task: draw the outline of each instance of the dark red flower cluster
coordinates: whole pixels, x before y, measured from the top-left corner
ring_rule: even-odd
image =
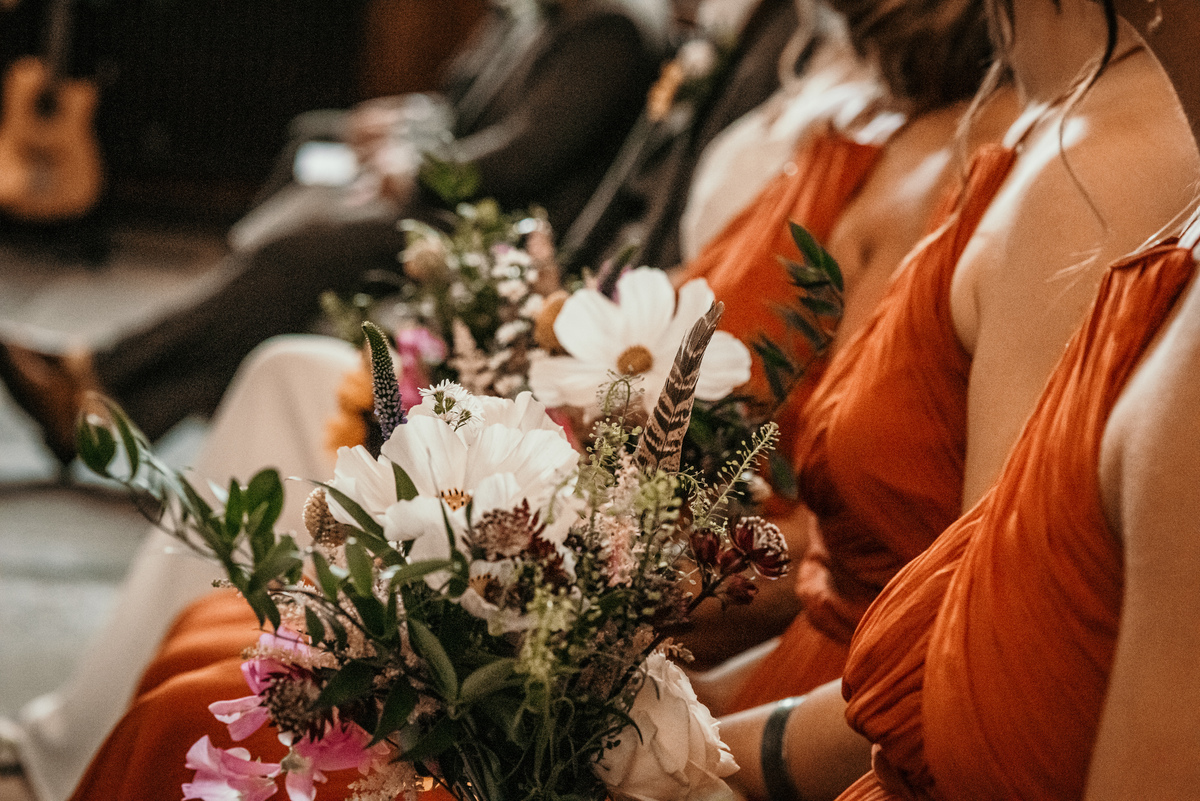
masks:
[[[758,516],[740,518],[731,532],[729,544],[723,544],[720,537],[713,531],[692,532],[691,540],[694,558],[703,571],[712,576],[719,588],[715,593],[726,602],[736,604],[749,604],[759,589],[745,572],[751,569],[765,578],[778,578],[786,573],[789,561],[786,542],[778,527]]]

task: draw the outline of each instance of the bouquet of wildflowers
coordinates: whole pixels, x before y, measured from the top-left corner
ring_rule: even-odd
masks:
[[[282,504],[282,485],[275,471],[263,470],[244,486],[232,481],[218,508],[208,505],[184,478],[160,463],[120,410],[108,404],[108,420],[88,418],[79,430],[80,455],[89,467],[158,502],[163,526],[224,566],[230,582],[271,629],[243,666],[250,694],[209,707],[238,740],[269,721],[291,749],[279,764],[259,762],[243,749],[221,750],[203,737],[188,754],[196,779],[185,787],[186,798],[269,798],[282,778],[291,801],[312,799],[326,771],[356,768],[364,774],[354,787],[360,799],[388,799],[414,794],[434,781],[461,799],[701,798],[736,768],[709,716],[670,657],[683,655],[660,631],[685,619],[704,597],[747,601],[750,574],[777,577],[786,570],[786,547],[777,528],[758,518],[730,518],[731,479],[759,459],[776,435],[770,426],[755,436],[718,484],[695,483],[680,474],[680,451],[704,354],[720,312],[719,305],[697,322],[683,342],[655,406],[640,427],[627,420],[637,395],[628,376],[608,382],[590,446],[582,456],[528,392],[511,399],[477,396],[448,381],[422,392],[422,401],[405,413],[382,332],[366,325],[374,363],[376,410],[386,439],[377,458],[361,447],[341,450],[333,479],[311,493],[305,515],[311,546],[273,530]],[[681,481],[691,490],[688,503],[681,502]]]

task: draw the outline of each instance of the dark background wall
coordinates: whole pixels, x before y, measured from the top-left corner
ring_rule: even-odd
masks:
[[[95,80],[102,96],[94,126],[104,154],[108,178],[106,205],[123,213],[163,213],[229,221],[242,212],[282,144],[287,123],[297,113],[313,108],[344,107],[367,97],[434,88],[439,67],[465,37],[484,6],[482,0],[21,0],[0,10],[0,59],[6,64],[17,55],[42,52],[52,3],[67,3],[73,14],[70,72]]]

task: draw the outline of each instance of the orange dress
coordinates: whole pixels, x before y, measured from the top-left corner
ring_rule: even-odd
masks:
[[[764,336],[791,351],[801,362],[812,352],[809,343],[786,326],[777,309],[795,304],[799,292],[780,262],[781,258],[799,262],[803,258],[790,233],[789,221],[803,226],[818,242],[825,243],[846,206],[863,184],[882,153],[882,145],[858,143],[830,129],[800,143],[789,168],[772,179],[752,204],[731,220],[685,269],[681,281],[705,278],[717,298],[726,305],[719,327],[749,346],[752,354],[751,379],[737,391],[768,407],[775,405],[761,359],[751,346]],[[774,417],[782,425],[778,451],[788,454],[794,446],[798,415],[825,366],[823,361],[814,362]]]
[[[967,390],[970,359],[957,338],[950,312],[950,285],[959,256],[1013,163],[1014,151],[993,145],[980,149],[963,184],[940,209],[936,228],[909,254],[869,323],[849,340],[834,357],[804,409],[796,453],[801,498],[817,518],[818,529],[797,569],[797,589],[805,605],[778,645],[734,696],[731,712],[807,692],[842,675],[851,635],[869,604],[899,569],[925,549],[959,515],[965,455]]]
[[[192,772],[184,767],[187,749],[207,733],[218,747],[233,747],[223,726],[206,710],[210,702],[246,696],[249,692],[240,673],[241,651],[257,642],[260,631],[247,604],[230,592],[215,593],[194,603],[177,620],[146,672],[128,711],[104,743],[72,797],[73,801],[104,801],[120,797],[178,799],[180,784],[191,780]],[[781,342],[787,331],[771,306],[793,302],[796,292],[777,257],[801,258],[786,225],[790,219],[802,224],[820,241],[825,240],[844,207],[869,174],[882,148],[861,144],[831,132],[814,138],[796,154],[797,171],[778,176],[751,206],[727,226],[687,271],[687,278],[704,276],[727,307],[722,327],[749,343],[761,332]],[[256,756],[275,762],[285,753],[268,725],[242,744]],[[318,798],[335,799],[346,796],[345,785],[359,776],[352,770],[330,775],[330,784],[318,787]],[[765,401],[770,394],[757,356],[749,388]],[[808,394],[797,389],[792,398],[806,399]],[[814,370],[804,385],[813,385]]]
[[[1123,593],[1123,552],[1102,510],[1098,473],[1100,445],[1105,424],[1124,385],[1196,271],[1192,254],[1171,241],[1112,266],[1106,275],[1091,314],[1071,342],[995,484],[978,505],[943,534],[932,548],[898,575],[867,613],[855,636],[845,678],[849,722],[876,744],[875,769],[844,794],[843,799],[909,798],[956,799],[1081,798],[1113,659]]]

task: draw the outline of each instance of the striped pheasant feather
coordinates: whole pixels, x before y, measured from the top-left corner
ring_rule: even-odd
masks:
[[[670,472],[679,470],[682,445],[689,423],[694,400],[694,394],[702,359],[723,312],[723,303],[717,301],[694,325],[682,342],[657,403],[639,440],[635,456],[638,466],[649,473],[657,469]]]

